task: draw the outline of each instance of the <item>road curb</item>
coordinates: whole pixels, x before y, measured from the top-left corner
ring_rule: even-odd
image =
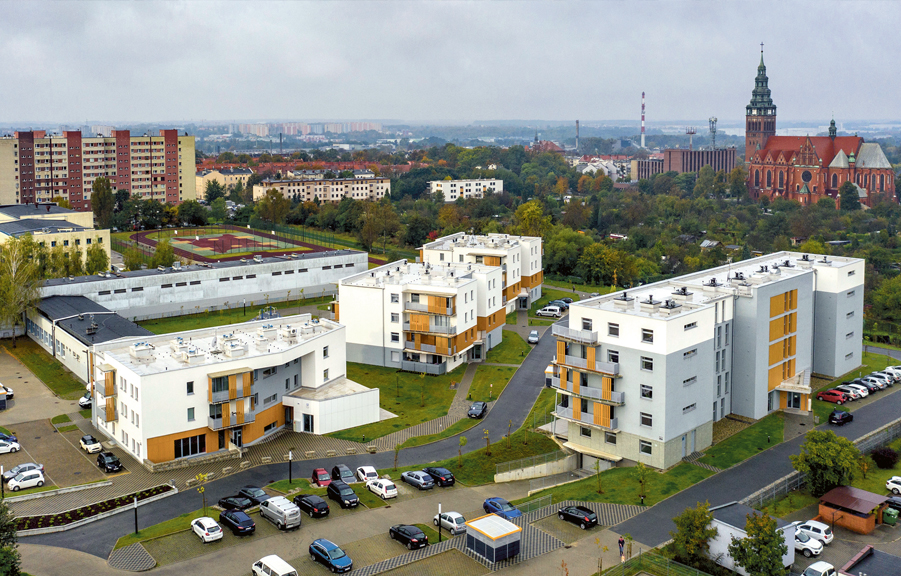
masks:
[[[6,497],[4,500],[11,503],[19,502],[48,497],[69,493],[87,490],[102,487],[112,486],[112,482],[107,480],[90,484],[76,486],[47,491],[19,496]]]

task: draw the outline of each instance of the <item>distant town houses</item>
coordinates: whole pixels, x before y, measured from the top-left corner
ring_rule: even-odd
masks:
[[[429,181],[430,192],[433,196],[440,192],[443,194],[445,202],[453,202],[460,198],[468,199],[473,198],[479,199],[483,198],[486,193],[498,193],[503,192],[503,179],[484,179],[450,180]]]

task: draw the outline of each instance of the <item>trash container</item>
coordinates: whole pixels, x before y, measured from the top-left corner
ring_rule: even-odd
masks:
[[[883,523],[892,526],[896,525],[899,513],[897,509],[891,508],[886,508],[883,512]]]

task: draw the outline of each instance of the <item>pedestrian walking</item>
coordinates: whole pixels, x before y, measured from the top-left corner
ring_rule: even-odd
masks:
[[[624,551],[625,541],[624,539],[621,535],[618,541],[619,551],[621,557],[624,557]]]

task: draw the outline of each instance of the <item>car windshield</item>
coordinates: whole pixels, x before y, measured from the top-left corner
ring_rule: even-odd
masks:
[[[459,518],[454,518],[454,523],[457,524],[462,524],[464,523],[464,519],[461,517],[457,517]]]
[[[505,501],[496,501],[496,504],[501,511],[510,511],[514,509],[512,505]]]
[[[448,470],[444,468],[437,468],[433,470],[440,475],[447,477],[452,475],[449,470]]]
[[[352,489],[348,488],[346,488],[340,490],[340,495],[343,496],[350,496],[355,494]]]
[[[23,481],[25,479],[25,475],[24,473],[20,473],[13,479],[19,482]]]
[[[797,540],[803,543],[805,543],[810,540],[810,537],[806,534],[802,532],[797,532],[796,535]]]
[[[320,480],[327,480],[329,479],[329,475],[327,473],[323,472],[322,472],[318,474],[317,475],[317,479]]]
[[[342,470],[341,472],[341,476],[344,477],[353,477],[353,473],[348,469],[349,470]]]
[[[248,488],[244,490],[249,494],[256,497],[259,496],[265,495],[265,492],[260,488]]]
[[[334,560],[342,558],[346,556],[346,553],[339,547],[337,547],[328,551],[328,555],[330,559]]]

